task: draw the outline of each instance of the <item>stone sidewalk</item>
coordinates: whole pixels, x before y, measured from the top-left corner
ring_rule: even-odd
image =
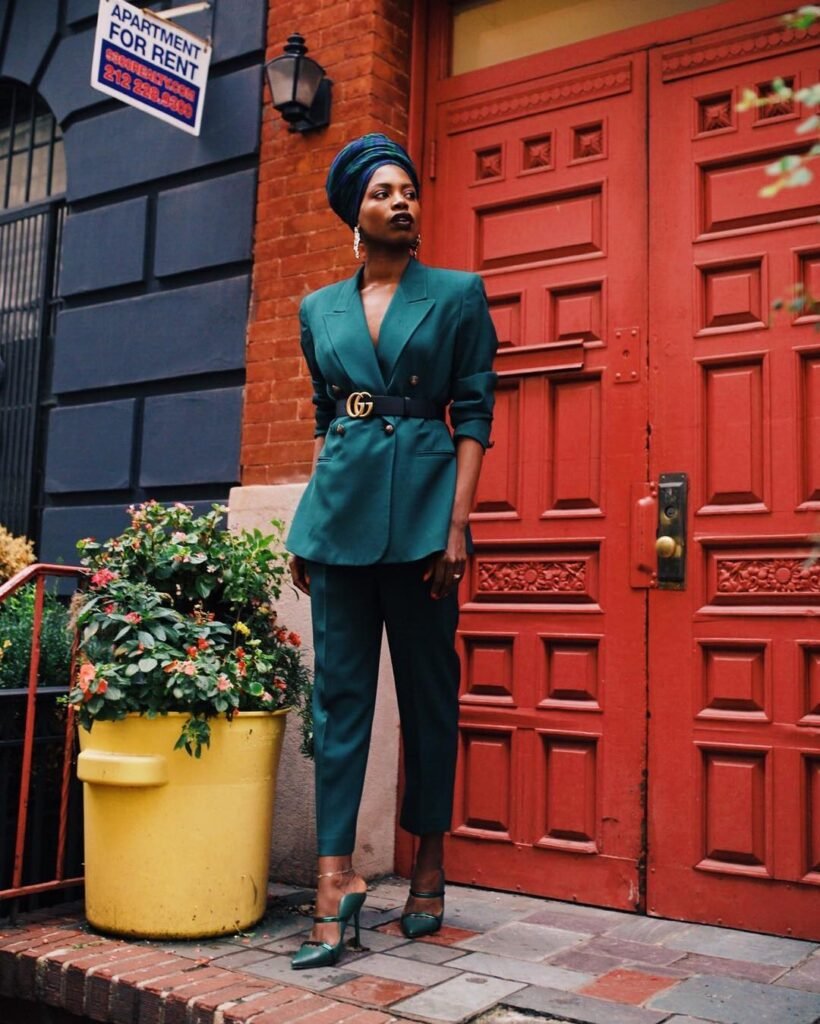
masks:
[[[646,917],[523,896],[449,885],[444,930],[426,940],[406,942],[396,922],[406,895],[406,882],[392,877],[372,886],[362,917],[362,949],[349,949],[336,968],[293,972],[288,959],[309,931],[312,891],[273,885],[268,915],[252,933],[193,943],[119,942],[96,936],[78,914],[0,929],[0,996],[39,1000],[111,1024],[387,1024],[399,1019],[455,1024],[477,1017],[489,1024],[515,1024],[532,1020],[596,1024],[816,1024],[820,1019],[820,944]]]

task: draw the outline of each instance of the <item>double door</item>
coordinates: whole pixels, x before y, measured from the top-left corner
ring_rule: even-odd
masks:
[[[432,99],[426,148],[425,249],[435,265],[471,268],[483,276],[500,343],[494,444],[485,461],[473,523],[476,550],[462,586],[460,758],[447,872],[454,880],[657,914],[809,936],[820,917],[820,563],[811,537],[820,532],[820,350],[814,309],[771,311],[775,297],[820,292],[819,189],[784,189],[770,200],[759,197],[768,163],[800,147],[799,110],[789,102],[740,113],[735,108],[743,86],[764,90],[775,76],[797,85],[817,80],[818,50],[774,19],[700,40],[637,52],[552,75],[507,76],[504,86],[471,94],[445,87]]]

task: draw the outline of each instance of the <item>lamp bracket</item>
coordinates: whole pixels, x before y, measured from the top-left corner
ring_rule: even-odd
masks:
[[[194,0],[196,1],[167,10],[151,12],[157,17],[163,20],[171,20],[188,15],[201,12],[209,9],[214,5],[213,0]]]

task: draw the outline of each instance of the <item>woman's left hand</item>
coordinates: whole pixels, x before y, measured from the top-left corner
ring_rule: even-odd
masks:
[[[445,597],[457,588],[465,570],[467,554],[466,549],[466,527],[451,525],[446,550],[433,555],[429,561],[423,577],[425,581],[432,580],[431,597],[436,600]]]

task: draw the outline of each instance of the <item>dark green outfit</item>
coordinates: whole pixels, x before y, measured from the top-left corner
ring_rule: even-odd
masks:
[[[287,540],[288,549],[309,562],[315,654],[314,714],[319,855],[352,853],[374,706],[382,625],[386,627],[396,682],[405,757],[405,794],[400,824],[414,834],[445,831],[450,825],[457,739],[459,665],[453,646],[458,616],[457,594],[435,601],[422,577],[428,555],[446,549],[456,480],[455,438],[468,437],[488,446],[496,376],[491,369],[497,342],[480,277],[474,274],[430,268],[410,260],[383,320],[377,346],[371,342],[359,291],[361,273],[307,296],[300,310],[302,348],[313,380],[317,436],[327,436],[317,466],[299,505]],[[374,395],[425,399],[448,411],[453,436],[442,419],[385,415],[356,418],[337,414],[337,401],[362,390]]]

